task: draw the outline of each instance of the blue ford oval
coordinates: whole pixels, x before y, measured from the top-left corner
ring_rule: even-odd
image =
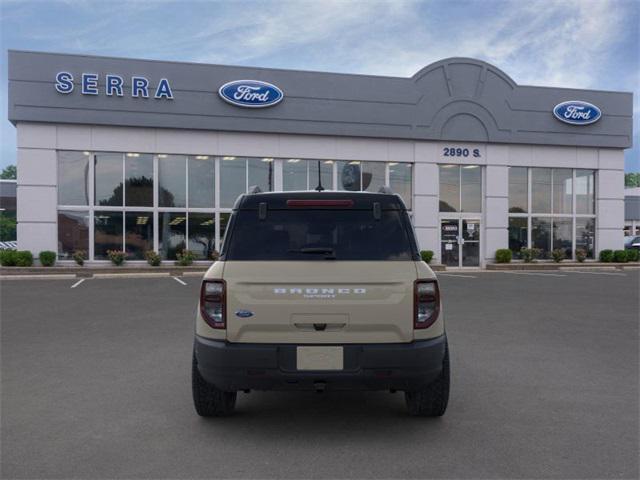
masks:
[[[227,102],[240,107],[257,108],[262,108],[272,106],[280,102],[284,97],[283,92],[275,85],[265,82],[254,80],[237,80],[225,84],[220,87],[219,92],[220,97]]]
[[[574,125],[584,125],[591,124],[599,120],[601,116],[601,110],[596,106],[590,103],[582,101],[567,101],[559,104],[554,107],[553,112],[556,118],[563,122]]]
[[[242,318],[248,318],[253,316],[254,315],[253,312],[252,312],[248,310],[239,310],[235,312],[236,316]]]

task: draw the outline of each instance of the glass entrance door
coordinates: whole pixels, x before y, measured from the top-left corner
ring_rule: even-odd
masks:
[[[459,265],[460,254],[459,243],[459,219],[441,219],[441,260],[443,265],[454,267],[458,267]]]
[[[478,267],[480,263],[480,220],[476,219],[462,219],[461,222],[462,233],[461,256],[461,266],[466,267]]]
[[[444,265],[452,267],[478,267],[480,264],[480,219],[457,219],[441,219],[441,258]]]

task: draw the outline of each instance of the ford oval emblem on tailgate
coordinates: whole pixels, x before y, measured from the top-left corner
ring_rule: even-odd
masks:
[[[239,310],[235,312],[235,313],[237,317],[244,318],[252,317],[254,315],[253,312],[246,310]]]

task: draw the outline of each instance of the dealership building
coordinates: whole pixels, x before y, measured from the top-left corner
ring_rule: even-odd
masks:
[[[468,58],[449,58],[426,66],[408,78],[185,63],[19,51],[9,51],[9,120],[17,127],[17,240],[19,249],[58,251],[60,260],[69,259],[75,250],[85,250],[91,261],[106,261],[108,249],[126,250],[129,260],[143,260],[145,250],[157,250],[167,261],[187,247],[203,260],[219,249],[235,199],[255,184],[263,191],[314,190],[319,183],[327,190],[378,191],[384,184],[400,195],[409,209],[421,248],[434,251],[436,260],[452,267],[481,267],[493,261],[497,249],[511,248],[517,258],[522,247],[540,248],[545,258],[554,249],[563,249],[570,259],[580,247],[592,258],[602,249],[622,249],[624,224],[624,152],[632,143],[632,93],[518,85],[509,75],[491,64]]]

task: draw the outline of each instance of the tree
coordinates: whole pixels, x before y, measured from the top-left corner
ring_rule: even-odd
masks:
[[[16,179],[17,177],[17,170],[15,165],[10,165],[6,167],[5,167],[0,174],[0,178],[3,179]]]
[[[640,187],[640,172],[635,172],[637,173],[626,173],[625,176],[625,187],[630,188],[636,187]]]

